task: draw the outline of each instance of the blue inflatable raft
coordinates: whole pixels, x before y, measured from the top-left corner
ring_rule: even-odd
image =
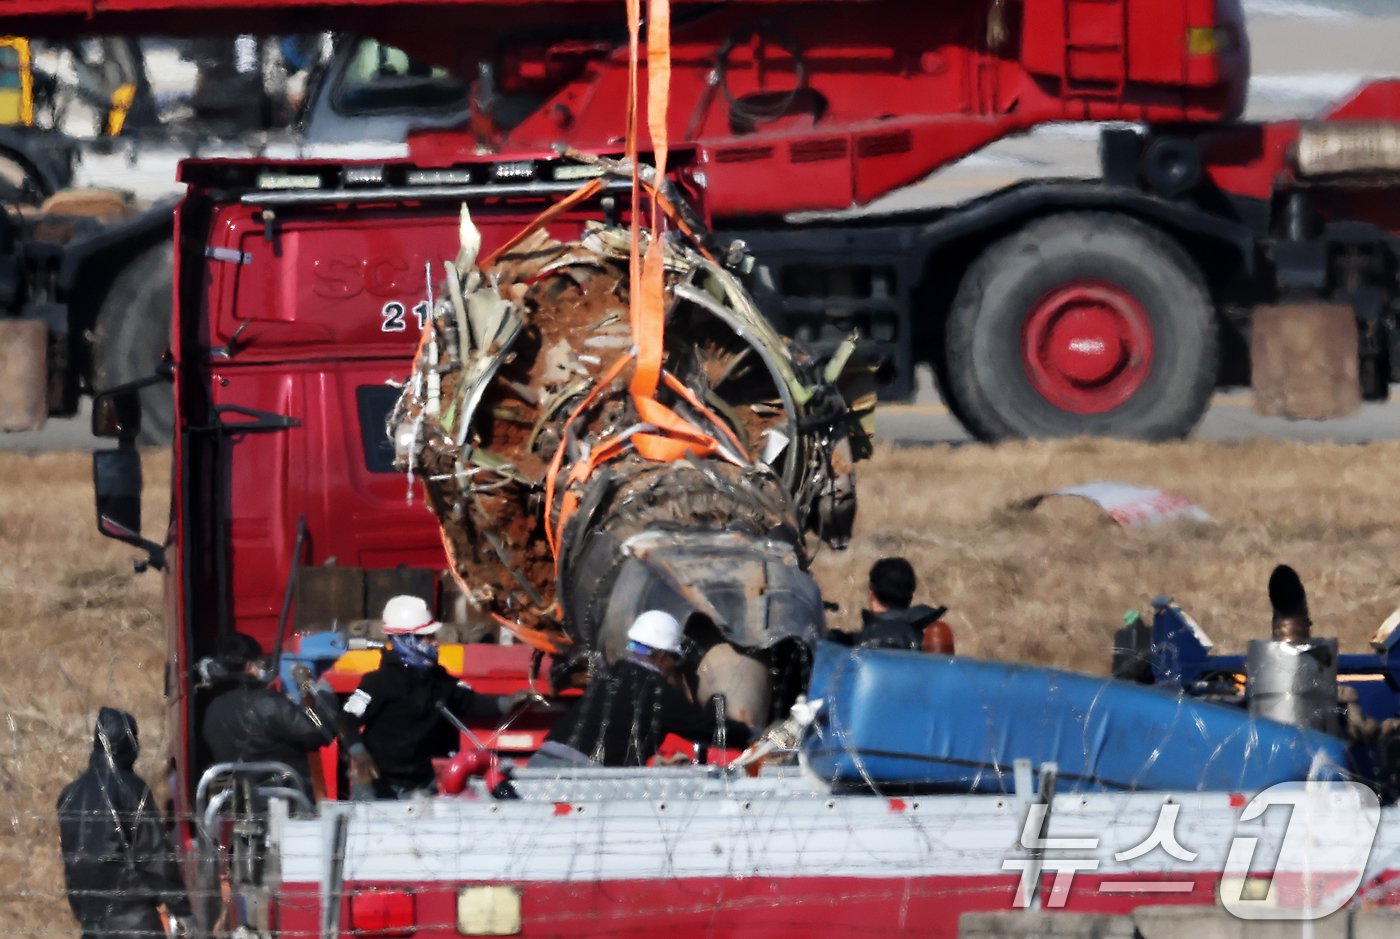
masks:
[[[1057,763],[1059,791],[1177,790],[1254,792],[1280,782],[1333,777],[1346,765],[1346,745],[1337,737],[1251,717],[1244,710],[1169,693],[1151,687],[1060,670],[917,652],[855,650],[823,642],[815,660],[809,698],[824,700],[814,730],[802,744],[808,768],[838,786],[886,786],[938,791],[997,793],[1013,791],[1013,761],[1027,758],[1036,769],[1048,762]]]

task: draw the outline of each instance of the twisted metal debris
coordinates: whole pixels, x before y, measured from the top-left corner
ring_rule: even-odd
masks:
[[[695,646],[701,693],[723,691],[732,711],[766,719],[771,706],[787,705],[801,684],[807,653],[824,625],[820,594],[808,575],[813,535],[842,548],[849,537],[855,509],[853,462],[869,453],[870,373],[853,361],[849,342],[823,362],[788,345],[762,316],[735,273],[677,235],[666,237],[665,247],[665,343],[658,399],[690,426],[677,438],[641,420],[626,384],[636,362],[629,312],[629,232],[619,228],[593,226],[576,242],[560,242],[538,229],[482,270],[477,264],[481,238],[463,206],[460,249],[430,307],[434,311],[389,427],[400,469],[418,477],[441,527],[452,571],[471,602],[521,637],[564,660],[581,661],[590,652],[616,653],[631,616],[645,608],[667,608],[683,622]]]

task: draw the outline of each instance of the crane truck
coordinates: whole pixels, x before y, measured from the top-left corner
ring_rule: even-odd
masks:
[[[887,364],[880,377],[886,401],[911,395],[916,365],[929,364],[953,413],[980,439],[1094,434],[1167,440],[1190,432],[1218,386],[1254,384],[1264,413],[1323,419],[1386,396],[1391,377],[1396,257],[1384,200],[1371,198],[1394,171],[1394,84],[1372,82],[1313,121],[1242,122],[1250,65],[1244,16],[1237,0],[983,0],[915,8],[876,2],[838,3],[816,16],[779,4],[772,15],[686,4],[677,22],[670,137],[679,146],[679,173],[721,235],[745,242],[757,261],[751,287],[781,332],[828,348],[852,333]],[[348,19],[436,70],[318,86],[310,113],[349,114],[359,105],[402,107],[404,88],[421,98],[409,147],[413,160],[448,171],[460,153],[495,153],[531,180],[557,145],[592,152],[616,151],[621,135],[613,105],[624,86],[618,37],[601,5],[567,2],[544,23],[481,22],[465,7],[433,9],[438,29],[380,22],[373,6]],[[953,207],[832,221],[820,214],[862,206],[1006,136],[1064,120],[1128,122],[1102,133],[1100,178],[1027,180]],[[56,283],[59,295],[11,305],[24,318],[70,314],[57,362],[112,361],[95,384],[149,372],[164,333],[142,318],[154,303],[64,301],[79,286],[23,256],[14,265],[31,285]],[[177,4],[166,17],[141,24],[171,32],[219,25]],[[268,29],[297,29],[295,16],[268,16]],[[67,29],[60,6],[34,24]],[[113,281],[108,271],[82,280],[86,290]],[[413,108],[394,125],[405,134],[414,122]],[[125,7],[98,5],[104,16],[126,16]]]

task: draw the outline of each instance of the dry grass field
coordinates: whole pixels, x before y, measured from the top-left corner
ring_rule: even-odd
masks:
[[[1268,631],[1269,611],[1264,586],[1273,564],[1284,560],[1299,569],[1309,590],[1316,633],[1339,636],[1345,649],[1358,650],[1383,617],[1400,603],[1400,575],[1391,562],[1400,555],[1400,488],[1394,481],[1400,443],[1350,447],[1264,442],[1236,445],[1181,444],[1151,447],[1126,443],[1076,441],[964,448],[884,449],[860,470],[860,520],[851,550],[821,553],[815,570],[827,594],[843,607],[832,619],[855,622],[864,594],[864,573],[878,556],[903,553],[916,564],[924,597],[949,605],[959,652],[1105,671],[1112,632],[1128,608],[1144,609],[1159,592],[1176,596],[1225,650]],[[89,461],[82,456],[0,457],[0,637],[0,931],[26,936],[77,935],[63,901],[55,831],[49,816],[59,789],[87,760],[91,721],[99,704],[114,703],[138,715],[146,753],[138,769],[157,786],[162,739],[161,674],[164,659],[158,574],[131,575],[133,551],[99,537],[93,528]],[[1048,489],[1098,478],[1173,488],[1208,510],[1214,523],[1172,523],[1148,529],[1119,529],[1090,506],[1066,499],[1026,513],[1013,505]],[[163,527],[165,461],[147,456],[147,534]]]
[[[132,569],[133,550],[97,535],[91,491],[91,461],[86,456],[65,454],[25,457],[6,454],[0,461],[0,719],[0,931],[7,935],[77,936],[76,926],[63,899],[62,872],[52,811],[60,789],[86,766],[96,710],[105,703],[120,706],[137,716],[143,752],[138,771],[157,786],[165,736],[161,692],[164,655],[160,577],[152,571],[136,577]],[[163,530],[167,511],[168,459],[146,456],[148,495],[144,509],[147,532]]]
[[[1400,488],[1394,483],[1400,443],[1346,446],[1264,441],[1236,444],[1187,443],[1151,446],[1121,442],[1089,441],[882,451],[859,471],[857,534],[848,552],[820,556],[814,568],[825,593],[842,604],[841,618],[854,620],[864,597],[864,573],[877,557],[899,553],[912,559],[925,599],[947,605],[959,652],[1106,673],[1112,634],[1127,609],[1148,610],[1155,595],[1172,595],[1197,619],[1222,650],[1242,650],[1246,639],[1267,637],[1271,621],[1265,583],[1276,562],[1296,567],[1308,590],[1315,634],[1338,636],[1345,650],[1362,651],[1377,625],[1400,604]],[[1082,499],[1049,500],[1031,513],[1013,506],[1040,492],[1101,479],[1173,489],[1207,510],[1214,523],[1172,522],[1150,528],[1122,529]]]

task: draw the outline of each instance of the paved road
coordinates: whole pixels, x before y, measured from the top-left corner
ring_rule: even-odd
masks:
[[[1211,441],[1240,441],[1258,437],[1286,439],[1308,442],[1366,443],[1371,441],[1400,439],[1400,385],[1392,386],[1392,401],[1365,404],[1355,416],[1333,421],[1290,421],[1278,418],[1264,418],[1254,414],[1252,394],[1247,390],[1233,390],[1216,394],[1204,418],[1193,434],[1192,439]],[[899,445],[921,445],[933,443],[969,443],[973,440],[959,425],[939,399],[927,370],[921,369],[918,378],[918,390],[913,403],[885,405],[876,411],[877,439]]]
[[[1246,392],[1234,392],[1216,396],[1207,414],[1193,435],[1193,439],[1212,441],[1239,441],[1257,437],[1277,438],[1311,442],[1363,443],[1380,440],[1400,440],[1400,386],[1394,390],[1397,401],[1364,405],[1359,414],[1345,419],[1325,422],[1289,421],[1277,418],[1263,418],[1253,413],[1251,396]],[[891,405],[877,411],[877,439],[901,446],[914,446],[935,443],[967,443],[972,441],[941,403],[928,402],[909,405]]]
[[[0,432],[0,452],[12,452],[33,453],[71,450],[86,451],[107,447],[107,442],[94,438],[90,432],[90,400],[84,398],[81,413],[75,418],[50,419],[43,429],[35,432],[7,433]]]
[[[1260,436],[1314,442],[1364,443],[1370,441],[1400,439],[1400,385],[1392,390],[1396,401],[1364,405],[1360,413],[1347,419],[1324,422],[1292,422],[1275,418],[1261,418],[1252,412],[1252,399],[1247,391],[1218,394],[1205,418],[1193,436],[1203,441],[1237,441]],[[877,439],[901,445],[921,445],[933,443],[968,443],[972,441],[937,398],[926,377],[914,404],[888,405],[877,411]],[[90,436],[87,410],[77,418],[52,420],[44,430],[34,433],[0,434],[0,452],[88,451],[109,445]]]

